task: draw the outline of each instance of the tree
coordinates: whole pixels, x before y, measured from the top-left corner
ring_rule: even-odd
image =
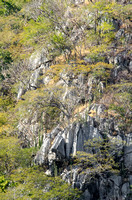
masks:
[[[13,170],[19,167],[24,167],[22,168],[29,167],[30,167],[32,162],[32,155],[38,150],[34,148],[26,148],[22,149],[21,146],[21,144],[17,137],[13,137],[11,136],[5,137],[4,135],[3,139],[1,136],[0,145],[0,174],[11,174]]]
[[[88,169],[89,173],[88,179],[94,178],[95,180],[96,176],[104,177],[105,173],[118,173],[119,171],[119,164],[117,161],[117,157],[120,158],[122,151],[122,141],[115,140],[111,141],[106,138],[105,139],[101,139],[101,138],[98,139],[94,138],[96,139],[91,139],[86,142],[85,145],[85,152],[77,152],[77,161],[82,168],[87,171]]]
[[[53,199],[62,200],[60,199],[70,200],[74,199],[75,200],[79,199],[81,192],[76,189],[73,189],[73,188],[58,177],[49,177],[44,174],[43,169],[35,167],[29,168],[20,168],[12,172],[11,176],[7,177],[1,177],[0,182],[0,190],[1,188],[0,195],[2,200],[11,199],[43,199],[41,200],[49,199]]]

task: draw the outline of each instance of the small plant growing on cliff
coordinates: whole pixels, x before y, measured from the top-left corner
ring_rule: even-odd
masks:
[[[2,192],[5,192],[5,190],[8,186],[9,184],[9,180],[6,180],[4,176],[0,176],[0,188]]]
[[[120,120],[119,121],[119,125],[121,129],[122,130],[126,133],[131,131],[131,120],[132,103],[131,99],[132,93],[132,84],[130,83],[125,83],[121,84],[115,84],[110,86],[112,87],[108,87],[109,91],[113,96],[111,100],[111,102],[109,106],[109,110],[111,111],[113,110],[117,114],[116,119]]]
[[[80,151],[80,152],[77,153],[77,161],[82,168],[88,170],[89,170],[89,178],[94,178],[97,176],[95,175],[103,176],[103,174],[109,172],[114,173],[118,173],[118,170],[119,166],[117,162],[115,162],[115,155],[117,156],[118,154],[118,157],[121,152],[120,149],[120,147],[121,143],[119,146],[116,144],[119,144],[119,141],[111,141],[111,142],[106,139],[104,139],[98,138],[100,139],[95,138],[97,139],[88,140],[85,144],[85,152]],[[118,146],[119,148],[117,148]]]

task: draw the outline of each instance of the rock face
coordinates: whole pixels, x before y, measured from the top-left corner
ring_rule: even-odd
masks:
[[[117,200],[121,200],[131,199],[131,189],[132,174],[131,176],[132,170],[132,133],[128,134],[124,139],[119,134],[115,136],[111,136],[111,129],[108,125],[115,127],[116,125],[113,120],[105,121],[97,128],[95,119],[88,116],[86,120],[84,117],[84,122],[78,122],[74,123],[67,128],[63,130],[61,128],[57,127],[49,134],[45,137],[43,144],[40,149],[35,158],[35,163],[40,164],[38,165],[48,164],[49,168],[48,171],[49,175],[54,173],[54,163],[56,163],[58,168],[60,164],[67,160],[69,160],[76,155],[77,151],[85,151],[84,142],[90,139],[103,139],[106,132],[106,126],[107,128],[107,138],[112,141],[116,139],[118,148],[123,152],[123,155],[119,158],[121,163],[119,175],[115,175],[111,173],[105,173],[104,176],[99,176],[96,180],[91,178],[91,181],[88,181],[88,177],[90,172],[84,169],[80,169],[80,167],[76,165],[70,166],[72,167],[66,166],[61,173],[61,177],[75,188],[82,189],[83,193],[81,200],[93,200],[97,199],[106,200],[111,200],[115,199]],[[128,170],[122,175],[123,166]],[[99,106],[98,112],[101,113],[101,109]]]
[[[68,126],[64,128],[59,125],[49,133],[43,133],[43,143],[36,155],[34,161],[37,165],[47,166],[46,175],[54,175],[55,167],[56,166],[59,174],[65,181],[72,185],[73,188],[77,188],[83,191],[83,194],[80,200],[130,200],[132,196],[131,186],[132,188],[132,133],[127,133],[126,135],[119,129],[118,122],[115,117],[104,114],[108,107],[101,102],[89,104],[84,110],[79,113],[79,117],[75,114],[75,119],[73,123],[69,122]],[[94,148],[88,151],[85,147],[85,142],[91,140],[93,141],[97,139],[103,140],[107,138],[108,142],[116,141],[116,146],[114,147],[121,152],[121,156],[115,156],[116,161],[120,163],[118,175],[111,172],[106,172],[95,177],[89,179],[91,176],[91,171],[88,169],[76,164],[72,165],[71,163],[78,151],[89,153],[94,153]],[[72,107],[76,104],[82,103],[84,101],[92,101],[94,97],[93,91],[95,84],[100,94],[104,94],[105,86],[104,82],[93,77],[89,77],[88,79],[81,74],[75,77],[74,74],[70,74],[61,73],[62,78],[56,84],[56,86],[65,88],[63,94],[60,98],[62,103],[68,101]],[[23,147],[27,147],[29,142],[31,147],[37,143],[40,130],[39,118],[37,110],[32,114],[31,119],[26,118],[20,121],[18,127],[20,137],[26,141]],[[35,57],[31,57],[30,66],[33,70],[28,83],[27,90],[33,90],[39,87],[39,83],[45,86],[50,80],[49,76],[42,78],[48,66],[48,62],[45,57],[44,60],[38,55]],[[113,70],[111,76],[112,76],[111,80],[116,82],[121,73],[125,72],[130,73],[131,63],[129,59],[127,59],[125,53],[116,55],[114,61],[116,66]],[[18,95],[19,100],[24,92],[23,86],[21,86]]]
[[[45,50],[43,48],[40,53],[39,51],[31,55],[31,56],[28,63],[28,70],[30,73],[30,78],[29,76],[28,80],[25,80],[26,84],[25,85],[22,83],[20,84],[17,97],[17,100],[21,99],[21,96],[28,90],[33,90],[37,88],[38,88],[41,83],[44,83],[45,80],[41,79],[39,80],[40,75],[44,74],[48,68],[49,66],[49,62],[51,62],[47,59]]]
[[[80,113],[79,117],[75,116],[76,120],[68,125],[67,127],[63,128],[59,125],[49,133],[44,133],[42,146],[35,156],[34,162],[39,165],[47,167],[46,175],[54,175],[55,167],[56,166],[59,174],[65,181],[72,185],[73,188],[77,188],[83,191],[83,193],[80,200],[130,200],[132,196],[131,186],[132,188],[132,133],[126,134],[120,131],[117,121],[114,116],[103,116],[107,108],[106,105],[99,103],[92,103]],[[78,151],[89,153],[93,153],[94,148],[88,152],[84,145],[86,141],[99,139],[103,140],[107,138],[108,141],[116,141],[116,147],[122,154],[116,157],[116,152],[115,157],[116,161],[120,163],[118,175],[111,172],[107,172],[100,174],[96,177],[89,179],[91,176],[91,171],[76,164],[72,165],[71,163]],[[71,76],[62,73],[63,79],[58,81],[55,85],[65,88],[61,101],[63,102],[68,100],[72,106],[77,103],[77,104],[84,100],[88,101],[88,100],[92,101],[94,97],[93,92],[95,83],[100,94],[103,94],[105,88],[105,84],[95,78],[91,77],[87,80],[81,75],[74,77],[71,73]],[[36,141],[35,142],[34,137],[37,141],[40,130],[39,117],[37,111],[32,114],[32,118],[20,121],[18,127],[20,135],[27,143],[25,142],[23,147],[27,147],[30,142],[30,146],[34,146]],[[39,80],[45,86],[51,79],[47,76],[41,79],[41,76],[45,71],[48,66],[38,62],[39,61],[33,61],[32,69],[34,65],[34,71],[31,75],[30,80],[28,85],[28,89],[32,90],[39,87]],[[122,58],[123,55],[118,55],[115,59],[117,67],[113,70],[112,78],[115,79],[119,74],[119,72],[129,71],[130,65],[130,61],[126,61],[126,57]],[[23,92],[22,87],[19,91],[18,97],[20,98]],[[81,92],[76,93],[75,88]],[[83,95],[87,93],[87,96]]]
[[[126,143],[126,144],[124,148],[124,152],[125,156],[124,162],[125,166],[129,172],[132,172],[132,134],[128,134],[126,138],[125,137]]]
[[[70,157],[76,155],[77,151],[84,151],[84,142],[88,140],[89,139],[98,138],[102,138],[101,134],[99,132],[96,127],[93,126],[95,120],[90,117],[88,117],[88,119],[84,124],[77,122],[79,123],[74,123],[67,128],[63,130],[57,127],[49,134],[48,134],[44,140],[43,144],[40,149],[35,158],[35,162],[39,164],[43,164],[48,162],[50,160],[50,164],[52,164],[55,160],[70,159]],[[52,156],[52,159],[48,159],[51,158]]]
[[[64,130],[58,126],[50,133],[45,136],[41,147],[35,158],[35,163],[41,165],[48,164],[49,169],[47,171],[48,175],[53,173],[54,163],[64,162],[66,160],[70,160],[71,157],[76,155],[77,151],[85,151],[84,146],[84,142],[90,139],[103,138],[106,130],[108,131],[107,136],[110,140],[117,139],[119,145],[121,150],[125,152],[120,159],[122,164],[126,167],[128,171],[124,175],[120,175],[106,174],[105,177],[99,177],[95,182],[94,178],[90,183],[88,180],[89,171],[85,171],[85,173],[82,173],[83,169],[82,170],[77,166],[72,166],[72,170],[69,166],[62,171],[61,176],[67,182],[72,184],[72,187],[76,187],[82,190],[83,194],[81,198],[83,200],[106,199],[110,200],[117,199],[117,200],[124,199],[131,199],[131,190],[130,190],[132,182],[132,158],[131,160],[132,154],[132,133],[128,134],[125,138],[122,138],[119,134],[115,136],[111,136],[111,132],[118,128],[113,120],[104,120],[100,119],[101,126],[100,124],[97,129],[97,123],[95,119],[88,116],[87,119],[82,117],[84,122],[78,122],[74,123]],[[99,116],[104,108],[99,105],[97,105],[91,108],[97,107],[96,109]],[[126,145],[122,145],[124,139]]]
[[[49,67],[50,60],[48,60],[46,56],[46,52],[43,48],[40,52],[38,51],[31,55],[30,60],[29,58],[28,66],[29,76],[27,80],[25,80],[25,85],[22,83],[21,82],[18,90],[17,101],[22,100],[22,95],[24,95],[27,91],[34,90],[35,90],[40,87],[41,84],[46,85],[50,80],[48,76],[47,77],[43,77]],[[39,138],[39,134],[41,130],[40,126],[39,121],[40,116],[39,116],[37,111],[33,112],[30,108],[26,111],[28,112],[30,117],[25,118],[20,120],[18,126],[19,138],[20,138],[24,141],[23,146],[24,147],[31,146],[35,146],[38,142]]]
[[[67,120],[67,125],[64,129],[59,123],[51,132],[47,133],[43,130],[43,139],[42,144],[34,159],[34,162],[39,165],[47,167],[46,175],[55,175],[55,166],[57,167],[58,173],[65,181],[72,185],[73,188],[77,188],[83,191],[83,193],[80,200],[132,200],[132,132],[129,131],[126,133],[120,129],[119,125],[118,115],[116,119],[115,113],[110,113],[106,112],[111,96],[109,96],[104,100],[91,103],[94,99],[95,93],[95,89],[99,96],[104,94],[106,87],[108,83],[116,84],[124,81],[128,81],[128,85],[130,84],[132,68],[131,54],[128,48],[127,49],[116,53],[113,57],[109,58],[108,63],[113,63],[115,67],[111,71],[110,78],[106,81],[103,79],[92,76],[81,74],[74,75],[74,73],[62,72],[58,81],[54,85],[59,88],[63,88],[63,92],[59,99],[63,106],[58,108],[66,107],[69,113],[73,111],[67,107],[74,108],[74,105],[83,105],[84,103],[89,104],[82,110],[75,113],[73,123]],[[119,164],[118,173],[116,173],[106,170],[92,177],[91,172],[86,166],[75,164],[73,166],[73,161],[78,152],[89,153],[94,156],[95,152],[95,148],[88,150],[85,147],[85,142],[90,140],[95,141],[100,139],[103,141],[107,140],[107,142],[115,145],[115,152],[110,152],[114,157],[115,162]],[[51,80],[49,75],[44,77],[43,76],[49,66],[49,60],[47,60],[45,51],[44,50],[40,53],[38,52],[32,55],[29,61],[29,70],[31,70],[30,76],[26,86],[21,84],[18,93],[18,101],[21,97],[27,90],[35,90],[40,87],[41,83],[45,88]],[[34,146],[38,141],[38,137],[41,130],[40,124],[38,123],[40,118],[37,111],[31,113],[31,119],[27,118],[20,120],[18,127],[20,137],[25,141],[24,146],[22,147],[30,146]],[[129,44],[131,40],[131,34],[125,35],[126,34],[124,29],[119,29],[119,25],[118,22],[113,22],[118,24],[116,28],[118,30],[116,37],[117,40],[124,36]],[[84,2],[84,0],[74,0],[73,4],[78,5]],[[64,112],[61,112],[60,116],[65,122]],[[84,63],[93,63],[88,59],[84,59]],[[120,86],[118,97],[122,90]],[[117,155],[118,150],[121,154]],[[64,102],[68,102],[68,104],[63,104]],[[70,12],[66,14],[70,16]],[[126,113],[129,114],[129,109]],[[55,91],[51,91],[52,94]]]

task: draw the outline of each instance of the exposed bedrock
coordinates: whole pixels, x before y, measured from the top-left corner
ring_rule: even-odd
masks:
[[[117,174],[109,173],[105,173],[89,180],[89,176],[91,172],[87,169],[80,168],[80,166],[75,164],[76,165],[69,165],[65,167],[61,173],[61,177],[66,181],[72,185],[72,187],[80,189],[83,191],[82,200],[93,200],[97,199],[106,200],[126,200],[126,199],[130,200],[131,196],[132,172],[132,135],[131,133],[124,137],[123,138],[120,132],[115,136],[112,136],[111,133],[116,129],[117,129],[116,125],[114,121],[110,120],[101,121],[101,124],[97,127],[95,119],[88,116],[86,121],[82,122],[78,122],[74,123],[63,130],[58,126],[50,133],[46,136],[40,149],[35,158],[35,163],[41,165],[48,164],[48,170],[45,172],[49,175],[52,175],[54,172],[54,164],[58,165],[58,169],[60,164],[70,159],[75,156],[78,151],[85,151],[84,143],[90,139],[103,139],[105,134],[108,139],[112,141],[116,140],[116,146],[123,154],[118,158],[120,161],[120,172]],[[105,132],[107,127],[107,133]],[[125,168],[125,171],[122,170]]]

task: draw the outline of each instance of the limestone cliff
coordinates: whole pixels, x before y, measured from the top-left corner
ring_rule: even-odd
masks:
[[[58,106],[61,112],[59,117],[56,122],[56,126],[52,131],[48,130],[48,134],[42,127],[41,129],[39,108],[33,113],[29,109],[30,117],[25,118],[25,120],[21,119],[18,127],[20,134],[20,136],[23,140],[25,146],[29,144],[32,146],[39,143],[40,137],[40,130],[41,132],[41,140],[42,146],[35,157],[34,162],[39,165],[46,166],[47,169],[45,173],[49,175],[54,175],[56,166],[59,175],[66,181],[72,184],[72,187],[76,187],[83,191],[82,199],[87,199],[91,200],[100,199],[110,200],[131,199],[132,171],[132,140],[131,125],[126,123],[124,117],[128,121],[130,117],[130,111],[127,107],[127,115],[121,117],[119,112],[116,112],[116,108],[109,109],[109,106],[115,93],[120,94],[121,91],[124,96],[127,90],[130,94],[131,88],[130,84],[131,74],[131,63],[126,52],[122,51],[113,58],[115,67],[109,70],[110,75],[108,79],[108,83],[113,89],[106,90],[106,83],[102,80],[91,73],[90,75],[79,74],[77,75],[63,71],[59,77],[61,79],[54,83],[54,86],[63,88],[61,95],[55,99],[54,94],[55,88],[52,86],[54,90],[51,90],[51,94],[46,101],[50,98],[62,103],[57,105],[57,102],[54,101],[54,105],[50,102],[50,106]],[[115,156],[114,158],[119,165],[117,173],[105,171],[100,174],[96,174],[96,178],[89,179],[91,172],[82,163],[78,164],[73,161],[78,151],[83,152],[87,152],[85,148],[85,141],[99,139],[106,140],[114,143],[115,147],[121,154],[116,156],[117,152],[115,149]],[[49,87],[52,80],[50,76],[46,74],[47,70],[51,68],[43,62],[39,64],[39,69],[36,69],[36,61],[32,60],[35,70],[31,76],[29,83],[37,93],[40,83],[44,85],[45,88]],[[99,93],[99,100],[97,97],[97,102],[92,102],[95,97],[97,90]],[[44,94],[40,99],[41,103],[45,103]],[[122,83],[122,80],[127,80],[127,84]],[[67,115],[63,114],[67,111]],[[74,119],[72,115],[69,114],[73,113]],[[50,93],[49,88],[48,91]]]
[[[18,94],[18,100],[19,110],[23,109],[24,103],[26,114],[19,121],[18,128],[19,136],[23,142],[23,147],[32,146],[39,146],[40,148],[34,159],[35,164],[43,166],[46,174],[51,176],[58,175],[62,177],[62,179],[71,184],[73,188],[77,188],[83,191],[83,194],[79,200],[130,200],[132,197],[132,153],[131,100],[131,95],[132,88],[131,81],[132,77],[131,44],[131,33],[125,31],[120,20],[113,19],[112,23],[114,24],[116,34],[115,41],[111,44],[109,53],[105,52],[99,56],[105,58],[103,62],[97,59],[93,61],[90,56],[83,56],[81,60],[70,61],[68,63],[56,63],[48,58],[45,51],[34,53],[29,59],[30,76],[26,86],[21,85]],[[105,150],[105,146],[99,146],[95,150],[96,144],[100,139],[104,145],[110,145],[108,152],[109,155],[103,155],[102,162],[110,156],[111,160],[111,164],[104,163],[92,161],[86,161],[89,155],[94,158],[98,152]],[[93,146],[88,150],[84,144],[91,141],[95,141],[95,147]],[[125,42],[126,46],[121,47],[119,42],[122,37],[125,38]],[[82,152],[82,158],[80,162],[76,161],[78,156],[78,152]],[[73,1],[77,6],[85,1]]]

